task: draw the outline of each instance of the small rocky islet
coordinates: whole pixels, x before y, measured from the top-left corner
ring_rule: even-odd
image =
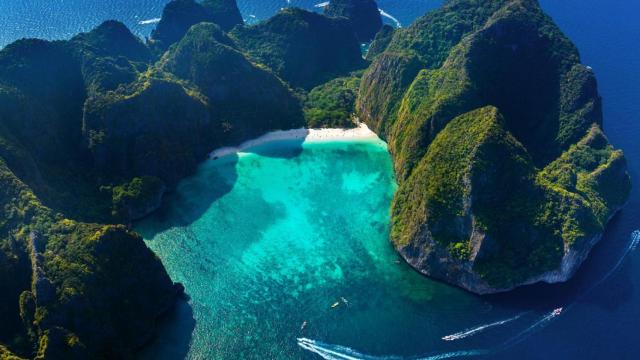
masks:
[[[408,263],[424,274],[481,294],[500,292],[530,283],[566,281],[573,275],[602,235],[608,220],[628,201],[630,182],[623,153],[612,148],[602,131],[602,107],[593,70],[581,64],[577,50],[533,0],[450,0],[403,30],[383,26],[374,1],[332,1],[323,14],[290,8],[257,25],[245,26],[234,0],[174,0],[167,5],[152,37],[143,43],[122,24],[112,20],[66,41],[20,40],[0,50],[0,319],[0,358],[68,359],[130,357],[150,340],[158,320],[183,293],[182,285],[173,283],[160,262],[128,224],[156,210],[164,194],[194,170],[213,148],[236,144],[271,130],[304,127],[351,126],[354,114],[388,143],[399,187],[391,207],[391,241]],[[363,59],[359,43],[373,39],[369,53]]]

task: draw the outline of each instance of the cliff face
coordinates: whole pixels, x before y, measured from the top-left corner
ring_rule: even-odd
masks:
[[[522,0],[489,1],[455,0],[420,19],[409,28],[396,31],[386,50],[377,56],[363,77],[357,107],[362,118],[388,141],[400,187],[393,203],[392,240],[408,262],[422,272],[478,293],[491,293],[538,281],[558,282],[568,279],[582,262],[603,231],[608,220],[627,200],[630,184],[622,153],[613,150],[600,130],[602,122],[601,105],[593,72],[579,63],[578,52],[541,10],[536,1]],[[600,177],[607,179],[612,187],[597,185]]]
[[[216,24],[226,31],[231,30],[234,26],[243,24],[243,20],[240,13],[235,0],[207,0],[201,3],[191,0],[172,0],[164,7],[161,19],[156,28],[151,35],[150,42],[153,48],[162,51],[166,50],[168,47],[177,42],[184,36],[191,26],[195,25],[201,22],[211,22]]]
[[[111,21],[67,41],[22,40],[0,50],[0,252],[0,339],[2,355],[13,353],[27,357],[58,358],[128,358],[152,336],[157,319],[170,308],[182,291],[180,284],[173,284],[161,264],[138,235],[121,225],[101,225],[128,222],[156,210],[165,191],[186,175],[215,147],[233,144],[270,130],[299,127],[305,124],[301,104],[286,84],[267,68],[248,59],[217,24],[198,23],[156,62],[152,50],[120,23]],[[214,7],[227,2],[208,2],[202,6]]]
[[[356,35],[348,19],[342,18],[329,18],[318,14],[295,8],[286,8],[269,20],[252,26],[235,28],[229,35],[238,43],[240,48],[251,56],[255,61],[266,65],[270,68],[279,76],[293,86],[308,89],[351,71],[365,66]]]
[[[345,17],[349,20],[360,42],[367,42],[372,40],[383,25],[382,20],[376,1],[372,0],[332,0],[325,8],[324,14],[331,17]]]
[[[312,126],[349,126],[354,112],[389,143],[400,187],[392,205],[392,242],[408,262],[423,273],[479,293],[492,293],[539,281],[566,281],[586,258],[608,221],[629,197],[630,183],[623,154],[613,149],[602,132],[601,104],[593,71],[580,64],[578,52],[532,0],[452,0],[404,30],[382,29],[372,46],[371,64],[364,72],[358,41],[349,19],[333,18],[291,8],[256,26],[241,27],[234,1],[205,1],[202,5],[185,0],[170,2],[150,44],[143,43],[118,22],[111,21],[67,41],[20,40],[0,51],[0,320],[0,355],[48,358],[127,358],[151,336],[156,321],[181,293],[140,237],[121,225],[156,210],[163,195],[215,147],[237,143],[270,130]]]
[[[294,97],[287,85],[270,71],[252,61],[239,51],[237,46],[213,24],[201,24],[191,28],[185,37],[165,56],[160,65],[162,70],[195,84],[200,92],[207,98],[212,118],[215,120],[214,133],[219,135],[216,143],[225,144],[241,141],[256,136],[273,129],[281,129],[303,126],[303,121],[301,109],[298,99]]]
[[[145,46],[120,23],[108,22],[93,31],[66,42],[24,40],[9,46],[0,53],[0,103],[4,104],[0,113],[0,206],[0,276],[1,280],[0,315],[5,320],[0,327],[0,342],[8,344],[20,354],[50,358],[75,358],[124,356],[143,344],[151,336],[156,319],[172,305],[181,290],[173,284],[159,262],[138,236],[127,231],[124,227],[92,224],[70,220],[58,211],[71,215],[81,211],[89,218],[101,207],[91,201],[98,199],[108,206],[108,200],[100,198],[97,181],[92,172],[90,155],[82,140],[82,122],[84,102],[96,92],[105,87],[107,76],[97,76],[95,64],[119,63],[134,67],[148,59],[149,53]],[[70,201],[66,194],[72,194],[76,201]]]

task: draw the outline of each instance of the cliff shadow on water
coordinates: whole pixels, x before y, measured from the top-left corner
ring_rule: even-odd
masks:
[[[605,309],[615,309],[631,300],[634,287],[632,279],[633,263],[626,260],[637,245],[637,239],[634,240],[634,229],[629,228],[628,223],[624,220],[627,214],[624,210],[612,219],[600,242],[595,245],[589,257],[583,264],[578,272],[567,282],[554,284],[540,283],[518,288],[509,292],[482,296],[485,300],[497,306],[526,311],[534,309],[546,311],[561,307],[567,308],[577,303],[587,303]],[[597,288],[616,287],[614,292]],[[615,276],[616,282],[606,281]],[[615,293],[615,297],[605,295]]]
[[[166,195],[161,206],[149,219],[145,219],[146,224],[152,223],[152,226],[137,227],[137,231],[146,239],[152,239],[156,235],[172,227],[187,227],[200,218],[214,202],[231,191],[238,179],[237,166],[239,159],[238,153],[234,153],[215,159],[208,159],[201,163],[193,176],[184,179],[177,185],[176,190]],[[287,159],[297,158],[303,151],[303,145],[305,137],[276,141],[257,145],[241,151],[245,153],[252,153],[264,157]]]
[[[157,343],[171,344],[171,346],[165,346],[161,347],[155,346],[147,346],[138,354],[138,358],[142,360],[149,360],[161,358],[182,359],[186,358],[188,353],[196,321],[193,315],[193,310],[190,304],[184,300],[179,300],[175,305],[175,309],[163,320],[158,329],[158,335],[152,342],[152,344]]]

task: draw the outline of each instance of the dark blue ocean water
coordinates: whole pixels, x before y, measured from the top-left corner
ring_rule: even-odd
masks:
[[[163,7],[169,0],[4,0],[0,0],[0,47],[23,37],[32,37],[52,39],[63,39],[68,38],[79,32],[86,32],[106,20],[115,19],[124,22],[134,33],[142,37],[149,36],[155,25],[153,19],[157,20],[161,15]],[[246,21],[251,23],[266,19],[282,8],[288,6],[296,6],[311,10],[320,8],[314,6],[324,2],[321,0],[238,0],[238,5]],[[381,9],[385,10],[385,21],[390,24],[408,24],[417,16],[438,5],[439,1],[435,0],[378,0]]]
[[[373,294],[366,295],[381,306],[376,319],[358,318],[357,314],[348,318],[359,332],[346,333],[333,325],[333,331],[312,333],[311,340],[300,343],[315,353],[305,350],[292,354],[311,359],[317,355],[332,359],[361,358],[381,358],[398,355],[408,358],[448,355],[483,355],[490,358],[513,359],[637,359],[640,348],[640,253],[632,251],[632,233],[640,227],[640,80],[640,2],[635,0],[541,0],[542,5],[579,48],[584,62],[595,69],[605,108],[605,130],[614,146],[624,149],[635,184],[629,205],[614,219],[605,236],[575,278],[567,284],[551,286],[534,286],[506,295],[482,298],[424,280],[418,284],[411,280],[411,288],[399,284],[397,298],[404,299],[394,308],[395,295],[383,300]],[[0,0],[0,47],[21,37],[67,38],[76,32],[89,30],[103,20],[115,18],[124,22],[139,36],[148,36],[153,26],[139,23],[159,17],[165,0],[128,1],[124,0]],[[438,4],[436,0],[379,0],[380,7],[404,25]],[[286,0],[238,0],[244,16],[249,22],[264,19],[287,4]],[[193,323],[183,321],[176,331],[163,338],[166,342],[189,347],[192,341],[203,342],[202,338],[192,339]],[[228,347],[225,358],[232,358],[235,350],[251,352],[244,344],[254,344],[259,349],[262,338],[253,339],[250,334],[239,334],[244,340],[222,342]],[[189,319],[199,304],[181,306],[178,318]],[[291,0],[290,4],[311,9],[317,1]],[[444,343],[439,337],[456,332],[460,340]],[[565,308],[560,316],[549,316],[551,310],[561,305]],[[281,339],[283,349],[287,349],[295,339]],[[408,289],[428,289],[404,293]],[[282,358],[274,354],[262,358]],[[376,313],[376,308],[362,314]],[[407,321],[404,327],[398,320]]]

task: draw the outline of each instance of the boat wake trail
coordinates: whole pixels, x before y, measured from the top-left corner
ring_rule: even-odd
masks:
[[[405,358],[398,356],[375,356],[363,354],[348,347],[337,345],[328,344],[315,340],[304,338],[298,338],[298,345],[303,348],[318,355],[327,360],[400,360]],[[408,358],[412,360],[439,360],[486,355],[490,352],[484,350],[466,350],[464,351],[458,351]]]
[[[504,342],[504,343],[492,352],[498,352],[506,349],[518,344],[524,340],[530,335],[536,331],[540,330],[551,322],[552,320],[560,315],[560,313],[557,309],[548,313],[543,316],[538,320],[528,327],[513,337]]]
[[[138,22],[139,25],[145,25],[156,24],[160,22],[161,18],[152,18],[154,19],[143,20]]]
[[[637,247],[640,242],[640,230],[637,230],[633,231],[631,236],[632,238],[630,249],[630,251],[634,251]]]
[[[411,360],[438,360],[482,356],[499,353],[522,342],[535,332],[540,330],[562,314],[563,308],[558,308],[543,315],[519,333],[494,347],[490,348],[455,351],[405,358],[398,356],[375,356],[363,354],[345,346],[328,344],[307,338],[297,338],[298,344],[301,348],[314,353],[327,360],[400,360],[404,359]],[[628,255],[636,249],[640,243],[640,230],[634,230],[631,235],[631,241],[618,261],[611,270],[578,298],[579,299],[585,296],[605,281],[621,267]],[[462,339],[484,331],[489,328],[502,325],[516,320],[526,314],[526,312],[510,318],[449,335],[441,339],[449,341]],[[575,301],[564,308],[565,311],[574,305]]]
[[[623,254],[619,260],[611,270],[603,277],[598,281],[581,296],[582,298],[588,294],[593,290],[604,282],[620,268],[629,254],[635,250],[640,242],[640,230],[634,230],[631,235],[631,240],[629,244]]]
[[[385,17],[391,20],[395,23],[397,28],[402,28],[402,25],[398,19],[393,16],[382,9],[379,9],[381,16]]]
[[[305,338],[298,338],[298,345],[302,348],[317,354],[327,360],[400,360],[401,357],[390,356],[382,357],[371,356],[360,353],[350,348],[344,346],[328,344],[314,340]]]
[[[526,312],[517,315],[511,318],[510,318],[492,323],[486,324],[469,329],[449,335],[442,337],[442,340],[449,341],[453,341],[463,339],[475,335],[484,331],[491,328],[509,323],[518,319],[523,316]]]

